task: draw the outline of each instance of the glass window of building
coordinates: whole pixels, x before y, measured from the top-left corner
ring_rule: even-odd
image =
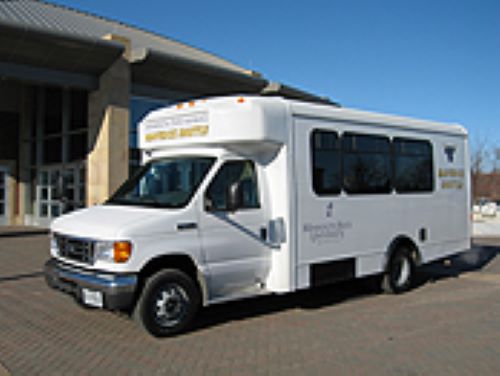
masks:
[[[163,100],[141,97],[132,97],[130,105],[130,118],[129,141],[129,175],[132,176],[137,171],[141,161],[140,151],[138,147],[138,126],[141,120],[150,112],[156,109],[167,106],[174,102],[169,100]]]
[[[30,92],[32,100],[30,136],[26,141],[30,143],[31,179],[32,185],[31,196],[33,203],[33,207],[30,211],[34,216],[34,224],[46,225],[54,218],[62,214],[84,206],[86,202],[85,177],[85,162],[88,151],[88,93],[82,90],[53,87],[31,87]]]

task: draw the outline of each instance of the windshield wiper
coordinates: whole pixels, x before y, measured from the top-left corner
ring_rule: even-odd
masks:
[[[141,197],[141,198],[134,200],[122,198],[114,198],[107,201],[106,204],[112,204],[130,206],[135,206],[158,207],[173,207],[167,203],[163,203],[152,197]]]
[[[147,196],[149,197],[144,197],[137,201],[135,201],[139,204],[143,203],[144,204],[150,205],[165,206],[166,204],[159,201],[153,197]]]

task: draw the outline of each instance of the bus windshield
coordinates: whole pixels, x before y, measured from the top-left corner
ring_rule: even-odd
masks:
[[[174,208],[181,208],[186,206],[189,202],[200,184],[214,162],[216,158],[206,157],[180,157],[178,158],[168,158],[151,161],[142,168],[133,176],[122,185],[116,192],[106,203],[108,204],[142,206],[151,207]]]

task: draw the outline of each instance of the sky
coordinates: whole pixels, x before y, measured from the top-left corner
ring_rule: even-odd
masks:
[[[342,106],[465,125],[469,131],[472,143],[484,142],[500,147],[500,1],[496,0],[302,0],[198,1],[54,0],[53,2],[139,27],[171,38],[215,54],[246,68],[258,71],[267,79],[290,85],[339,102]]]

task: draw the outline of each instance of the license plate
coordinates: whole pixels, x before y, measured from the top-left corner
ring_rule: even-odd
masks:
[[[86,288],[82,289],[82,296],[84,304],[94,307],[102,308],[103,306],[103,296],[102,292],[90,290]]]

